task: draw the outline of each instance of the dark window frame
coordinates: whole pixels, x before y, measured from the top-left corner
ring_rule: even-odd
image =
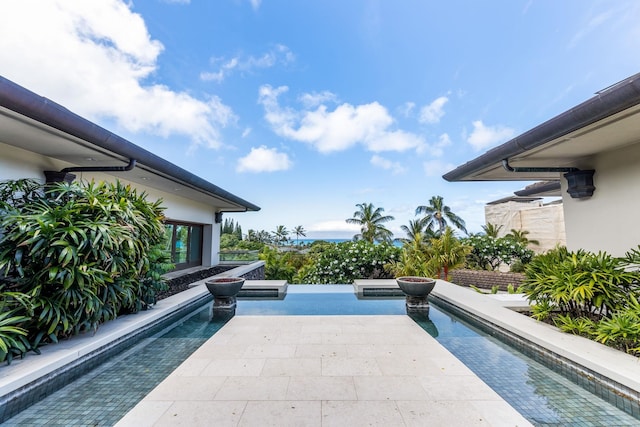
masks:
[[[165,220],[164,222],[165,226],[171,226],[171,234],[169,237],[169,246],[171,258],[171,262],[175,264],[174,271],[185,269],[202,265],[203,242],[204,238],[204,226],[203,224],[171,220]],[[185,249],[186,251],[186,262],[176,262],[177,256],[177,246],[176,244],[178,240],[177,235],[179,226],[187,227],[187,241]],[[198,258],[191,259],[192,252],[191,250],[193,242],[191,240],[193,236],[193,228],[195,227],[199,228],[200,232],[195,234],[200,236],[196,246],[200,248]]]

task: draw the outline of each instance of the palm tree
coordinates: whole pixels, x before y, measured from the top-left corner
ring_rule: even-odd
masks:
[[[394,234],[382,224],[396,219],[392,216],[385,216],[381,213],[384,212],[384,208],[375,208],[373,204],[369,203],[363,203],[355,205],[360,209],[354,213],[353,216],[345,221],[350,224],[357,224],[361,226],[361,234],[354,236],[354,239],[361,239],[373,243],[376,241],[382,241],[391,242]]]
[[[449,207],[445,205],[442,196],[433,196],[429,201],[429,205],[427,206],[423,205],[416,208],[416,215],[425,214],[424,221],[429,225],[437,225],[439,230],[439,235],[443,234],[448,223],[447,221],[451,222],[454,226],[468,235],[465,225],[465,221],[457,215],[451,211]]]
[[[280,245],[287,241],[289,233],[285,226],[281,225],[278,225],[276,229],[273,233],[277,244]]]
[[[396,239],[405,244],[410,244],[416,242],[425,243],[429,243],[431,239],[437,237],[435,232],[433,230],[432,225],[427,226],[424,218],[416,220],[410,220],[408,226],[404,225],[400,227],[402,231],[406,233],[407,237]]]
[[[440,272],[444,273],[444,280],[448,280],[449,276],[449,270],[464,264],[467,256],[471,252],[472,247],[464,244],[454,236],[454,233],[451,227],[446,227],[445,232],[437,238],[431,240],[431,246],[429,249],[433,265],[440,276]]]
[[[498,225],[490,223],[485,224],[487,225],[482,226],[482,228],[485,233],[488,237],[498,238],[499,231],[503,228],[503,225]]]
[[[293,230],[293,234],[297,235],[296,236],[297,244],[299,245],[299,236],[306,237],[306,230],[302,227],[304,226],[298,225],[300,226],[296,226]]]
[[[505,237],[513,240],[521,244],[526,248],[530,244],[539,245],[539,241],[532,239],[528,239],[527,235],[530,233],[526,230],[521,230],[511,229],[510,233],[508,233]]]

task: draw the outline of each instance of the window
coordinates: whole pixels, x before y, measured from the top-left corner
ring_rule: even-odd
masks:
[[[184,269],[190,267],[202,265],[202,249],[203,225],[166,221],[165,226],[169,239],[167,248],[171,253],[171,259],[175,266],[175,270]]]

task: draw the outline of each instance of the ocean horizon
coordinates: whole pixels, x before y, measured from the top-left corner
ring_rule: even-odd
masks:
[[[309,245],[317,241],[323,241],[331,243],[339,243],[348,242],[354,240],[351,238],[309,238],[299,239],[291,238],[285,246],[304,245]],[[394,240],[394,245],[399,247],[403,245],[402,244]]]

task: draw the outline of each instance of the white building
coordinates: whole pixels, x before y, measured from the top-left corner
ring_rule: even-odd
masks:
[[[498,237],[502,237],[511,232],[512,229],[520,231],[528,231],[529,233],[526,237],[530,240],[538,241],[538,244],[531,244],[527,247],[537,253],[542,253],[559,245],[566,246],[566,239],[563,208],[561,200],[545,203],[542,197],[518,197],[514,196],[494,201],[485,205],[485,221],[499,227]]]
[[[172,234],[172,255],[177,269],[201,266],[213,266],[219,264],[220,224],[223,212],[258,211],[259,207],[238,197],[110,132],[55,103],[32,92],[0,76],[0,180],[31,178],[45,182],[45,171],[53,172],[48,175],[68,178],[74,175],[80,180],[122,181],[148,193],[148,200],[162,199],[166,208],[167,226]]]
[[[590,99],[443,175],[447,181],[492,181],[509,180],[538,181],[543,180],[556,182],[561,187],[567,246],[570,250],[583,249],[596,252],[603,250],[615,256],[623,256],[628,249],[637,248],[640,243],[640,227],[638,221],[640,209],[640,74],[636,74],[598,93]],[[525,195],[532,196],[534,191]]]

